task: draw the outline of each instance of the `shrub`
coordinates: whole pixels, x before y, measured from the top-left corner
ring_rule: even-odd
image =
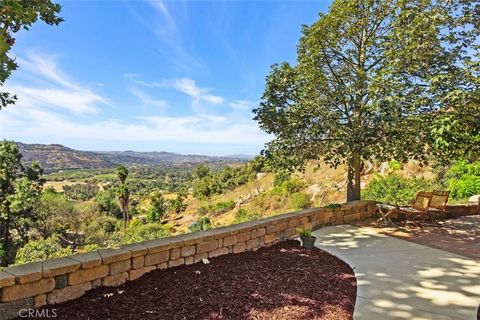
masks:
[[[165,199],[163,197],[161,193],[157,192],[154,192],[150,197],[150,205],[147,212],[147,220],[150,222],[158,222],[162,220],[166,214],[167,212],[167,203]]]
[[[480,194],[480,176],[463,175],[460,179],[451,179],[449,182],[449,189],[451,193],[452,198],[456,199],[460,199],[467,198],[473,195]]]
[[[121,221],[114,218],[102,215],[91,221],[86,221],[83,229],[85,236],[85,240],[89,243],[106,244],[112,235],[116,232],[121,229]]]
[[[235,202],[231,200],[227,200],[229,201],[220,202],[216,203],[215,207],[215,211],[217,212],[220,211],[224,211],[233,210],[231,209],[235,208]]]
[[[309,196],[305,193],[301,192],[295,192],[297,193],[293,193],[290,197],[290,201],[292,208],[297,209],[303,209],[307,208],[311,205]]]
[[[62,247],[58,235],[54,235],[46,239],[36,240],[31,240],[28,242],[21,248],[17,251],[15,260],[15,264],[21,264],[45,260],[53,258],[61,257],[71,255],[73,252],[70,247]]]
[[[451,192],[452,198],[457,199],[467,198],[473,195],[480,194],[480,161],[471,163],[464,161],[460,161],[453,165],[447,172],[446,176],[448,179],[448,188]]]
[[[246,210],[242,208],[243,209],[239,209],[235,214],[234,219],[234,224],[236,224],[251,221],[256,220],[261,218],[263,216],[259,213],[250,213]]]
[[[204,216],[202,217],[201,217],[191,224],[190,223],[189,230],[191,232],[204,231],[212,228],[212,224],[209,218],[205,216]]]
[[[118,205],[118,201],[115,192],[115,188],[109,188],[109,189],[102,191],[98,193],[94,200],[97,207],[99,211],[107,214],[114,217],[118,218],[122,218],[122,213]]]
[[[366,200],[371,200],[388,203],[403,205],[410,205],[418,192],[430,189],[432,186],[430,182],[422,177],[404,178],[397,174],[392,174],[384,177],[377,175],[374,178],[362,192],[362,197]]]
[[[287,196],[300,191],[305,188],[305,183],[297,179],[290,179],[292,180],[283,181],[281,185],[274,188],[271,192],[275,195],[283,195]]]
[[[126,229],[122,230],[119,234],[119,242],[123,244],[127,244],[134,243],[166,237],[171,235],[170,228],[171,230],[171,226],[167,225],[163,225],[158,223],[151,223],[143,224],[138,220],[133,220]]]
[[[276,174],[274,178],[273,184],[275,187],[280,186],[281,186],[283,182],[290,180],[291,175],[290,174],[290,173],[285,171],[281,171]]]
[[[169,200],[170,208],[171,210],[177,214],[186,210],[187,206],[184,202],[184,200],[182,196],[178,195],[176,199]]]
[[[67,198],[75,200],[81,200],[85,201],[94,198],[99,191],[99,187],[97,185],[81,183],[76,183],[78,184],[68,185],[64,185],[63,188],[64,193]]]
[[[197,208],[197,214],[201,216],[202,216],[206,215],[209,211],[209,210],[208,206],[202,206]]]

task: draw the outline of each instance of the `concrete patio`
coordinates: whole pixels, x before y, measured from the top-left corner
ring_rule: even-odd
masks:
[[[395,238],[381,233],[381,229],[370,227],[340,225],[321,228],[313,233],[317,238],[316,246],[338,256],[353,267],[356,275],[358,288],[354,319],[361,320],[401,319],[418,320],[422,319],[449,320],[455,319],[464,320],[476,320],[480,299],[480,260]]]

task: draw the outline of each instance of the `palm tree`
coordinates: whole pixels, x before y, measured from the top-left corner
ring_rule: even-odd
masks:
[[[128,210],[130,192],[129,191],[125,184],[127,178],[129,173],[128,169],[123,165],[117,166],[117,176],[120,181],[121,185],[117,189],[117,196],[119,201],[119,205],[121,210],[123,214],[124,224],[125,229],[129,222],[129,208]]]

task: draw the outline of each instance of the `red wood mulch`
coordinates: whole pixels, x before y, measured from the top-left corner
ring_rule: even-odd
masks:
[[[56,308],[57,319],[80,320],[93,319],[211,319],[330,319],[335,320],[352,319],[356,293],[356,281],[353,271],[346,263],[324,251],[317,249],[310,250],[300,247],[298,242],[292,240],[283,242],[271,247],[252,252],[223,256],[211,259],[211,264],[198,264],[162,270],[155,270],[135,281],[129,282],[118,288],[100,288],[90,291],[79,299],[47,308]]]

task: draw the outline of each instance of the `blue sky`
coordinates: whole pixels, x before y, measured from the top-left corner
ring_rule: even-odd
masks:
[[[58,143],[81,150],[110,150],[165,151],[215,155],[238,154],[258,154],[269,137],[259,129],[250,110],[257,106],[264,88],[265,77],[273,63],[285,61],[294,62],[302,24],[312,24],[318,17],[318,12],[328,10],[329,1],[62,1],[62,16],[66,20],[56,28],[38,22],[29,32],[19,31],[13,53],[20,67],[8,81],[3,89],[17,94],[19,100],[16,105],[0,111],[0,137],[28,143]]]

